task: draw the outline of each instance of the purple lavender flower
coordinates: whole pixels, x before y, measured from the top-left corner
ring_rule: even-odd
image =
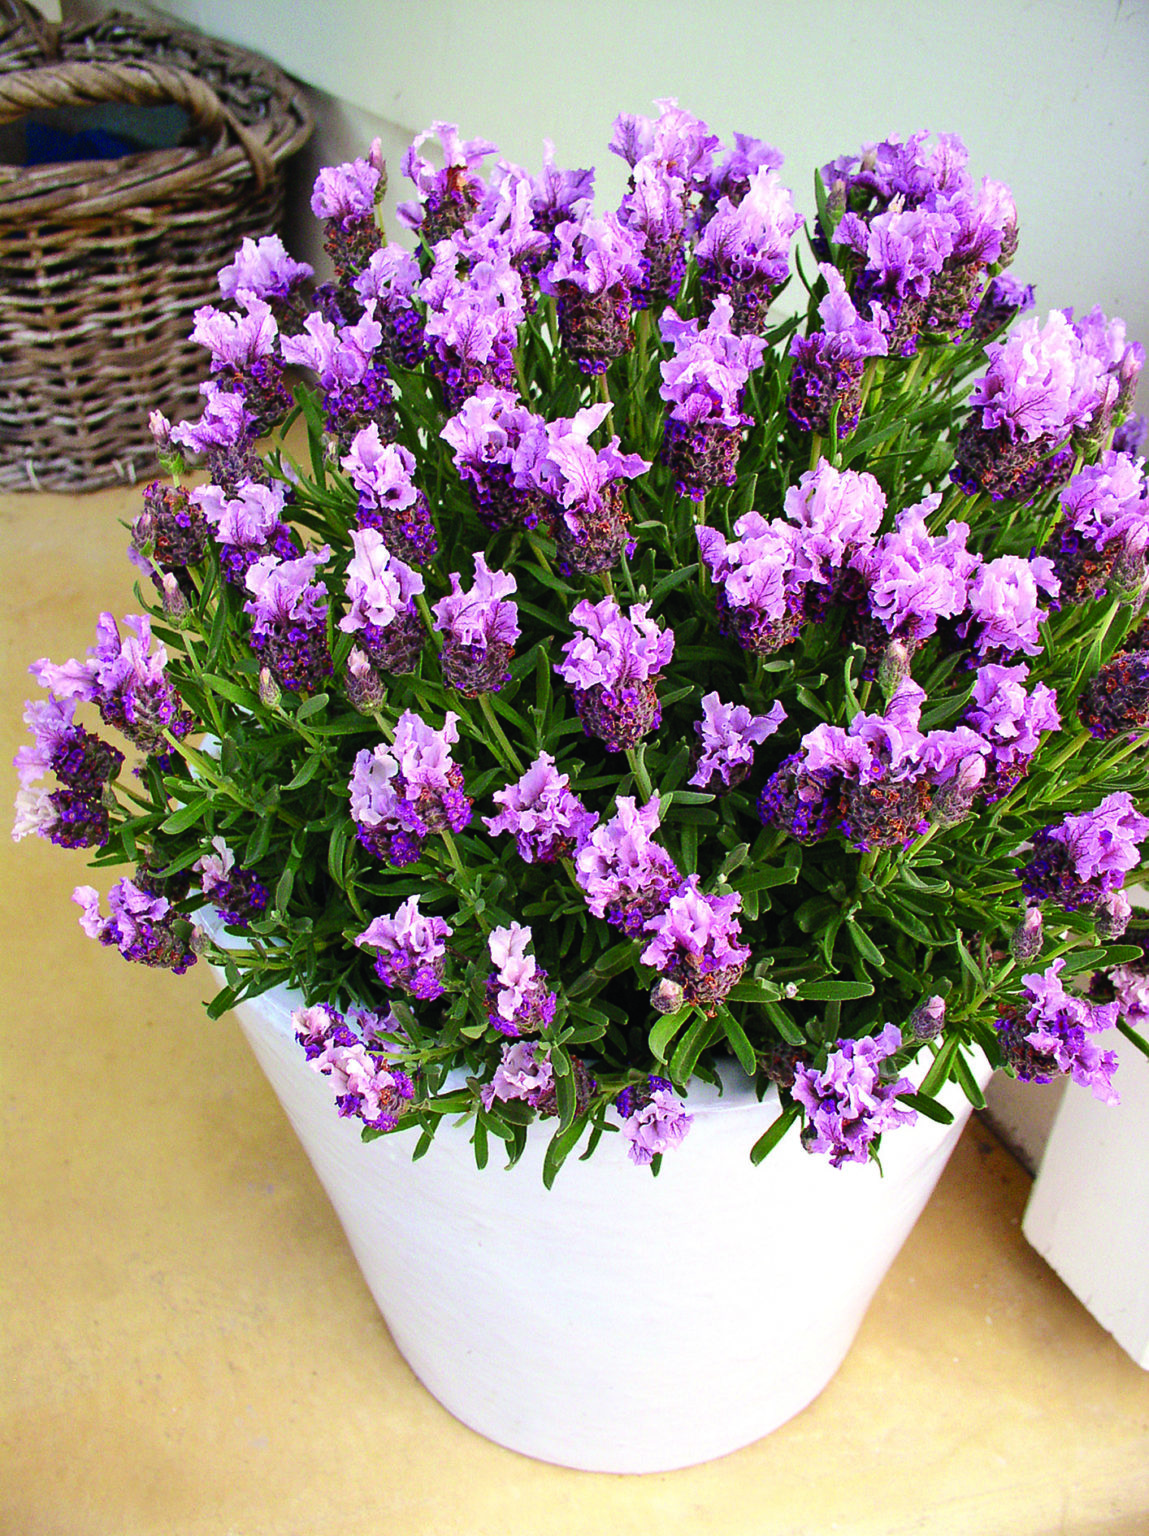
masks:
[[[457,414],[446,423],[441,434],[453,450],[455,466],[468,489],[481,521],[493,532],[519,523],[533,529],[546,504],[546,496],[530,479],[526,473],[513,467],[521,445],[529,433],[538,438],[545,436],[546,422],[526,407],[512,392],[481,383],[475,393],[465,400]]]
[[[633,114],[621,114],[615,119],[609,149],[622,158],[633,168],[643,159],[653,159],[687,186],[710,173],[714,151],[720,147],[720,140],[711,133],[707,125],[679,106],[676,98],[658,98],[654,103],[660,108],[657,120]]]
[[[1149,502],[1142,462],[1111,450],[1103,452],[1094,464],[1083,467],[1063,489],[1060,496],[1063,518],[1044,547],[1061,585],[1061,600],[1076,603],[1104,596],[1109,584],[1116,584],[1122,592],[1139,599],[1146,577],[1146,550],[1149,545]]]
[[[183,974],[197,959],[186,939],[176,928],[178,915],[166,899],[143,890],[124,877],[109,892],[110,917],[101,917],[98,892],[90,886],[78,886],[71,897],[81,909],[80,925],[86,934],[106,946],[116,946],[126,960],[172,970],[174,974]]]
[[[526,955],[526,947],[532,940],[531,928],[513,921],[508,927],[497,927],[489,934],[488,947],[495,969],[487,979],[486,1002],[490,1023],[504,1035],[515,1038],[525,1034],[535,1034],[547,1028],[553,1020],[557,1003],[556,994],[545,986],[546,972],[539,967],[534,957]]]
[[[988,742],[991,752],[984,788],[986,803],[993,803],[1010,791],[1025,774],[1040,744],[1041,732],[1060,728],[1061,723],[1054,691],[1042,683],[1035,684],[1031,693],[1027,693],[1022,685],[1028,675],[1029,668],[1023,662],[1011,667],[989,663],[978,668],[971,700],[962,719]]]
[[[811,845],[829,834],[838,815],[837,772],[822,769],[815,773],[810,770],[803,751],[786,757],[764,787],[756,805],[763,824],[778,826],[803,845]]]
[[[885,511],[886,498],[876,479],[866,471],[839,470],[823,457],[813,469],[803,472],[797,484],[788,489],[783,500],[786,517],[799,531],[793,542],[793,572],[788,581],[805,586],[804,611],[808,618],[818,620],[841,595],[848,567],[866,558],[873,545]]]
[[[697,320],[681,320],[673,310],[664,311],[660,324],[661,339],[674,345],[674,356],[660,364],[663,381],[659,394],[673,406],[665,424],[661,459],[675,470],[677,493],[700,501],[712,488],[734,484],[742,439],[740,430],[752,420],[741,409],[743,391],[751,372],[761,366],[765,345],[763,338],[736,335],[732,328],[733,305],[726,294],[719,295],[704,329]]]
[[[760,170],[779,171],[785,161],[782,153],[764,141],[736,132],[734,149],[727,152],[726,157],[702,179],[695,171],[695,180],[701,191],[701,222],[705,223],[712,215],[721,199],[726,197],[735,207],[742,201],[749,189],[751,178]]]
[[[138,749],[149,754],[165,751],[164,731],[182,738],[194,723],[165,673],[167,654],[162,645],[151,651],[151,624],[147,616],[128,615],[123,622],[131,634],[122,637],[112,614],[105,612],[98,617],[96,645],[89,650],[87,662],[70,661],[60,667],[41,658],[29,670],[58,699],[79,698],[96,703],[105,723],[121,731]]]
[[[482,819],[490,834],[508,832],[514,834],[519,855],[526,863],[552,863],[561,858],[569,858],[582,847],[597,821],[596,815],[586,809],[569,788],[569,775],[557,773],[553,756],[543,751],[517,782],[495,793],[492,798],[501,808],[497,816]]]
[[[1088,428],[1102,394],[1101,362],[1086,351],[1066,316],[1054,310],[1042,328],[1036,316],[1024,318],[1004,340],[988,345],[989,368],[976,383],[970,398],[971,416],[960,433],[953,479],[970,494],[984,490],[995,500],[1015,496],[1041,481],[1043,466],[1076,430]]]
[[[237,867],[234,854],[222,836],[211,839],[213,853],[202,856],[192,867],[201,875],[201,889],[205,898],[215,907],[225,924],[245,928],[266,909],[270,894],[252,871]]]
[[[530,176],[523,168],[500,161],[491,179],[491,184],[477,212],[463,230],[452,237],[452,243],[463,258],[472,264],[484,261],[495,264],[504,255],[520,277],[520,296],[526,312],[533,313],[537,307],[534,279],[541,266],[553,254],[553,242],[548,230],[537,227],[533,209],[534,185]]]
[[[718,529],[705,526],[696,529],[699,552],[717,587],[716,600],[722,629],[732,631],[741,646],[755,655],[766,656],[794,641],[804,621],[804,589],[797,568],[801,541],[795,525],[776,519],[769,522],[752,510],[734,523],[735,540],[728,543]]]
[[[499,689],[511,676],[507,669],[519,631],[516,604],[507,600],[518,588],[514,577],[505,571],[490,571],[481,551],[473,555],[475,582],[469,593],[463,593],[459,573],[450,573],[452,592],[434,605],[435,629],[445,636],[440,658],[444,682],[468,698]]]
[[[483,160],[497,151],[497,146],[484,139],[460,140],[456,124],[436,121],[413,140],[401,161],[401,172],[413,182],[420,199],[399,205],[398,218],[405,227],[417,232],[432,247],[466,224],[476,210],[485,189],[482,179],[476,173]],[[419,150],[431,138],[439,139],[444,163],[442,169],[436,168]]]
[[[221,571],[227,581],[244,588],[248,570],[262,558],[272,556],[284,561],[294,560],[300,554],[289,528],[282,520],[287,491],[282,482],[273,481],[269,485],[246,479],[235,486],[233,496],[222,486],[209,484],[194,488],[188,497],[200,509],[218,541]]]
[[[341,461],[359,495],[358,512],[360,526],[378,528],[388,548],[395,557],[409,565],[421,565],[432,559],[437,551],[438,544],[426,496],[411,482],[416,460],[410,452],[399,444],[383,444],[376,424],[360,430],[352,442],[349,452]]]
[[[162,576],[167,573],[183,572],[203,559],[208,548],[208,529],[205,517],[185,489],[156,481],[145,488],[143,509],[132,522],[129,557],[150,575],[157,586],[162,586]],[[189,591],[191,585],[184,576],[184,584]]]
[[[325,247],[341,279],[347,281],[362,271],[382,241],[375,219],[375,209],[385,190],[380,140],[375,139],[369,157],[321,169],[314,184],[311,199],[311,209],[315,216],[325,221]]]
[[[298,322],[296,308],[298,291],[315,273],[309,264],[293,260],[276,234],[255,239],[245,236],[231,263],[220,269],[218,276],[221,298],[243,304],[250,298],[264,301],[271,307],[278,325]]]
[[[902,1048],[901,1030],[888,1023],[877,1036],[860,1039],[840,1039],[822,1071],[801,1063],[796,1066],[792,1095],[807,1113],[801,1141],[808,1151],[828,1153],[832,1167],[840,1167],[847,1162],[867,1163],[872,1143],[885,1130],[914,1123],[918,1115],[910,1108],[898,1108],[898,1096],[914,1090],[913,1082],[901,1076],[895,1081],[882,1081],[881,1064]]]
[[[480,1098],[484,1108],[489,1111],[494,1103],[521,1100],[533,1108],[554,1092],[554,1075],[549,1051],[545,1051],[539,1042],[519,1040],[503,1046],[500,1061],[490,1081],[480,1089]]]
[[[1106,978],[1113,987],[1119,1012],[1132,1027],[1143,1030],[1149,1022],[1149,974],[1140,961],[1115,967],[1106,972]]]
[[[1115,792],[1106,797],[1093,811],[1067,816],[1061,823],[1040,829],[1032,839],[1033,858],[1018,871],[1025,894],[1032,901],[1051,900],[1067,912],[1098,905],[1107,893],[1122,887],[1126,874],[1140,863],[1139,842],[1149,835],[1149,819],[1140,814],[1128,792]]]
[[[946,207],[905,207],[895,204],[867,220],[854,213],[847,213],[837,228],[836,239],[856,252],[863,265],[855,290],[870,306],[881,305],[893,324],[888,346],[894,355],[910,356],[917,350],[917,335],[923,324],[933,281],[953,252],[959,228],[958,220]]]
[[[264,556],[248,569],[244,582],[252,597],[243,608],[253,618],[251,646],[281,686],[302,693],[316,692],[333,670],[327,639],[326,584],[315,580],[316,572],[332,554],[327,545],[288,561],[273,555]]]
[[[374,318],[381,332],[378,350],[387,361],[407,370],[416,368],[425,355],[423,319],[412,303],[412,297],[421,277],[416,259],[401,246],[391,243],[375,251],[366,267],[354,280],[353,287],[365,309],[374,302]]]
[[[529,430],[520,441],[512,462],[516,471],[547,498],[544,506],[558,550],[561,569],[590,575],[612,568],[624,549],[633,550],[622,480],[636,478],[652,466],[638,455],[619,453],[620,440],[616,434],[605,447],[595,450],[588,437],[601,425],[610,409],[606,402],[578,410],[573,418],[562,418]]]
[[[737,205],[722,197],[694,248],[702,290],[713,301],[720,292],[729,294],[733,305],[733,329],[740,334],[761,334],[772,294],[790,274],[788,257],[791,238],[803,221],[794,208],[790,191],[782,185],[776,171],[763,165],[749,177],[747,189]]]
[[[1048,613],[1040,607],[1040,590],[1056,598],[1060,586],[1052,564],[1045,556],[1023,557],[1005,555],[979,565],[970,584],[968,600],[971,617],[958,627],[958,633],[972,641],[979,657],[1008,657],[1020,650],[1029,655],[1041,654],[1039,627]]]
[[[1116,428],[1112,441],[1113,451],[1133,456],[1143,449],[1149,436],[1149,416],[1142,414],[1131,414]]]
[[[828,436],[833,422],[839,441],[853,433],[859,421],[863,375],[869,359],[888,355],[886,333],[891,325],[880,304],[870,305],[870,318],[863,318],[853,304],[840,273],[832,264],[824,263],[818,267],[829,289],[817,308],[823,328],[805,337],[795,335],[789,351],[794,360],[787,406],[790,417],[804,430]]]
[[[1100,444],[1110,430],[1115,418],[1121,419],[1133,399],[1145,360],[1144,348],[1138,343],[1127,343],[1125,322],[1118,318],[1108,319],[1099,306],[1078,321],[1074,319],[1072,310],[1063,311],[1080,342],[1085,355],[1095,361],[1101,373],[1090,421],[1080,434],[1082,444],[1092,446]]]
[[[632,299],[635,308],[657,307],[675,301],[685,275],[685,184],[655,157],[644,157],[634,165],[629,192],[620,205],[620,220],[641,239],[647,274],[632,289]]]
[[[536,226],[551,235],[559,223],[571,221],[578,222],[589,209],[593,199],[594,169],[561,170],[554,165],[554,143],[547,138],[544,142],[543,168],[541,175],[533,180],[531,204]]]
[[[1078,718],[1096,739],[1109,740],[1121,735],[1134,735],[1149,728],[1149,652],[1140,650],[1120,653],[1107,662],[1082,690],[1078,700]]]
[[[980,565],[980,557],[966,549],[969,525],[951,520],[944,535],[931,536],[926,520],[941,501],[936,493],[918,506],[905,509],[896,516],[894,528],[880,538],[873,547],[857,549],[849,564],[861,579],[862,594],[855,628],[858,639],[867,647],[866,676],[874,677],[891,639],[904,643],[908,658],[936,631],[939,619],[952,619],[963,613],[969,606],[971,586]]]
[[[564,346],[584,374],[603,374],[613,360],[633,348],[630,315],[635,290],[643,291],[650,271],[639,238],[610,212],[598,219],[587,213],[579,222],[569,221],[556,226],[557,256],[539,275],[542,292],[556,297],[559,326]]]
[[[282,382],[282,365],[275,353],[278,326],[268,304],[252,296],[244,296],[245,315],[230,314],[211,306],[202,306],[193,313],[194,324],[190,339],[211,352],[211,371],[228,390],[242,396],[245,408],[254,420],[256,436],[266,435],[283,417],[293,403]]]
[[[368,661],[385,672],[397,675],[414,671],[425,642],[425,630],[414,600],[424,589],[423,577],[390,553],[379,528],[352,529],[350,535],[355,552],[346,571],[346,594],[350,604],[349,612],[338,622],[341,631],[358,635]]]
[[[684,1003],[696,1005],[710,1017],[740,977],[752,952],[738,941],[740,926],[737,915],[741,907],[741,896],[736,893],[720,896],[700,892],[697,875],[690,875],[667,903],[665,910],[647,920],[645,931],[653,935],[640,957],[643,963],[653,966],[664,976],[682,986]]]
[[[743,705],[723,704],[715,690],[702,698],[703,719],[694,726],[699,742],[694,770],[689,783],[700,788],[721,792],[722,788],[735,788],[747,778],[753,765],[753,747],[775,733],[786,718],[786,712],[780,703],[775,701],[767,715],[755,716]]]
[[[254,445],[259,426],[257,419],[247,408],[244,394],[222,389],[215,380],[210,380],[199,387],[205,398],[205,406],[200,420],[195,423],[181,423],[170,430],[170,440],[193,454],[205,456],[210,478],[232,495],[242,482],[263,476],[265,472]]]
[[[340,1117],[360,1118],[369,1129],[386,1132],[396,1127],[408,1101],[414,1097],[414,1087],[407,1075],[391,1062],[384,1053],[350,1027],[343,1015],[327,1005],[296,1010],[292,1016],[296,1036],[312,1069],[331,1078]]]
[[[1023,1081],[1049,1082],[1058,1074],[1070,1074],[1075,1082],[1090,1088],[1095,1098],[1106,1104],[1120,1102],[1111,1081],[1118,1064],[1115,1053],[1101,1050],[1090,1037],[1115,1025],[1121,1006],[1116,1002],[1103,1005],[1090,1004],[1081,996],[1067,993],[1059,978],[1066,960],[1057,958],[1045,972],[1023,975],[1022,982],[1030,1007],[1023,1013],[1018,1009],[1005,1009],[997,1021],[998,1043],[1006,1062]]]
[[[443,918],[423,915],[419,909],[419,897],[411,896],[390,916],[376,917],[354,941],[357,946],[367,946],[376,950],[375,971],[382,983],[389,988],[402,990],[419,999],[430,1001],[442,995],[446,948],[444,941],[452,935],[452,929]]]
[[[281,338],[281,351],[286,362],[315,371],[324,394],[325,421],[341,452],[347,452],[359,431],[372,425],[390,440],[397,434],[398,420],[386,365],[374,358],[383,338],[382,325],[374,317],[375,301],[369,301],[356,323],[337,327],[318,311],[307,315],[300,335]]]
[[[419,859],[424,839],[447,828],[458,833],[470,822],[472,801],[465,795],[463,772],[451,759],[450,746],[458,740],[457,713],[447,712],[442,730],[436,731],[409,710],[398,721],[393,745],[379,744],[372,753],[364,749],[357,754],[350,782],[350,809],[359,840],[374,856],[401,867]]]
[[[614,817],[594,828],[576,854],[576,878],[592,914],[636,937],[652,918],[664,911],[674,891],[681,885],[681,876],[669,854],[653,840],[659,825],[660,800],[656,794],[641,808],[633,797],[619,796]]]
[[[22,785],[16,801],[16,819],[11,836],[17,841],[33,833],[63,847],[104,846],[110,833],[110,820],[105,800],[105,787],[118,776],[124,754],[74,723],[76,698],[53,698],[28,702],[23,717],[33,736],[33,745],[19,748],[13,760]],[[61,781],[55,791],[37,783],[49,770]]]
[[[510,390],[515,384],[514,350],[517,344],[518,327],[525,314],[521,277],[502,250],[472,264],[464,279],[458,276],[459,251],[451,241],[442,241],[435,251],[435,267],[416,292],[428,305],[425,332],[429,348],[429,364],[442,383],[447,410],[457,413],[465,399],[485,383]]]
[[[637,1166],[649,1166],[654,1157],[676,1148],[682,1143],[693,1121],[693,1116],[686,1112],[685,1105],[674,1093],[670,1081],[651,1074],[644,1083],[625,1087],[615,1101],[614,1108],[622,1120],[622,1135],[629,1142],[628,1155]]]
[[[610,751],[626,751],[662,722],[656,687],[664,667],[669,663],[674,649],[674,635],[647,617],[649,604],[635,604],[626,617],[614,599],[607,597],[595,605],[584,599],[571,612],[572,624],[586,632],[571,639],[563,648],[564,659],[555,669],[572,688],[576,710],[588,735],[599,737]]]

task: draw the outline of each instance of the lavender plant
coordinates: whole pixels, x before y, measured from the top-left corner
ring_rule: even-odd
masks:
[[[1140,877],[1149,821],[1136,807],[1149,705],[1145,424],[1127,414],[1144,354],[1102,313],[1031,315],[1033,294],[1005,272],[1018,246],[1014,201],[999,182],[974,183],[957,137],[892,139],[828,164],[814,177],[806,261],[791,247],[802,222],[771,146],[739,134],[732,151],[672,101],[654,118],[620,116],[610,144],[632,173],[619,209],[595,212],[592,170],[523,170],[437,122],[403,158],[417,195],[399,213],[414,249],[383,241],[379,155],[321,172],[313,197],[337,279],[322,286],[274,240],[248,241],[220,275],[221,303],[196,313],[208,373],[198,422],[152,421],[162,468],[130,530],[141,613],[100,616],[88,657],[31,667],[47,696],[29,705],[15,833],[94,850],[95,866],[133,865],[107,898],[78,887],[83,930],[128,959],[181,972],[205,954],[227,977],[211,1015],[281,982],[300,990],[299,1045],[367,1138],[412,1127],[418,1156],[445,1116],[469,1116],[480,1165],[494,1137],[515,1160],[533,1119],[551,1123],[546,1180],[576,1148],[621,1130],[635,1164],[657,1168],[690,1131],[689,1087],[728,1057],[773,1100],[747,1153],[758,1161],[793,1124],[812,1153],[861,1162],[916,1115],[950,1118],[935,1095],[952,1078],[979,1104],[969,1050],[1037,1082],[1064,1072],[1111,1100],[1115,1059],[1094,1037],[1115,1023],[1136,1045],[1149,1007],[1149,927],[1136,927],[1124,886]],[[81,705],[97,713],[119,746],[77,721]]]

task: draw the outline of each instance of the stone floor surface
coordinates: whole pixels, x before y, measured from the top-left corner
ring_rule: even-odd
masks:
[[[6,1289],[0,1363],[0,1531],[6,1536],[332,1536],[376,1530],[408,1536],[696,1536],[1142,1536],[1149,1534],[1149,1383],[1026,1244],[1019,1229],[1030,1180],[980,1123],[971,1124],[923,1217],[887,1278],[840,1373],[813,1406],[761,1443],[695,1470],[634,1478],[576,1473],[536,1463],[487,1443],[452,1419],[418,1384],[391,1343],[317,1183],[231,1018],[210,1024],[199,1007],[211,984],[194,970],[182,980],[128,966],[81,935],[68,894],[87,878],[84,860],[31,838],[18,846],[3,838],[4,1144],[0,1242]],[[6,761],[20,744],[29,659],[84,654],[98,610],[133,611],[123,528],[140,495],[127,489],[82,497],[0,496],[4,583],[2,736]],[[669,1390],[695,1393],[704,1412],[706,1382],[676,1380],[672,1358],[635,1362],[617,1340],[620,1368],[663,1372]],[[762,1328],[790,1328],[796,1320],[763,1317]],[[833,1262],[833,1234],[816,1262]]]

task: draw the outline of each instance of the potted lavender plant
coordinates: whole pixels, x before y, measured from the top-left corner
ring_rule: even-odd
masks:
[[[1115,1024],[1136,1048],[1147,962],[1122,885],[1137,877],[1149,823],[1135,802],[1149,717],[1149,642],[1140,626],[1149,513],[1132,396],[1144,354],[1102,313],[1032,315],[1033,293],[1009,277],[1018,219],[1006,187],[971,179],[960,140],[919,134],[831,162],[815,176],[806,261],[791,248],[802,223],[773,147],[740,134],[729,150],[698,120],[666,101],[657,118],[619,117],[610,146],[632,169],[620,208],[595,212],[591,170],[526,172],[439,122],[403,158],[417,196],[400,210],[413,249],[383,240],[379,155],[321,172],[313,196],[337,279],[317,287],[276,241],[245,242],[194,331],[210,360],[198,422],[152,421],[162,468],[131,528],[141,612],[101,618],[87,658],[37,661],[15,828],[132,868],[108,895],[76,889],[84,931],[130,960],[183,972],[204,954],[224,981],[210,1015],[236,1008],[332,1195],[401,1348],[452,1410],[503,1442],[570,1464],[625,1469],[681,1465],[753,1439],[803,1405],[831,1375],[993,1065],[1038,1082],[1063,1072],[1109,1100],[1117,1057],[1096,1038]],[[727,1411],[707,1418],[620,1373],[598,1340],[624,1337],[710,1372]],[[829,1236],[862,1272],[846,1301],[822,1296],[807,1255]],[[785,1344],[754,1320],[807,1306],[821,1321]],[[580,1384],[596,1401],[582,1440],[560,1399]],[[489,1253],[519,1243],[520,1274],[491,1281]],[[114,732],[116,744],[80,723],[85,708]]]

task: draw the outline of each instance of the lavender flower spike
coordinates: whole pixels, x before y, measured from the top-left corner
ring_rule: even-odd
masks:
[[[594,606],[584,598],[571,613],[572,623],[586,632],[565,643],[563,661],[555,669],[573,689],[575,706],[587,734],[600,738],[610,751],[622,751],[632,747],[662,720],[655,687],[663,668],[669,663],[674,649],[674,635],[647,618],[648,604],[632,605],[629,617],[623,615],[617,603],[609,596]]]
[[[435,556],[438,543],[425,494],[412,483],[415,460],[409,450],[398,444],[383,443],[377,424],[371,424],[357,433],[341,463],[359,494],[358,514],[360,526],[378,527],[391,554],[409,565],[422,565]]]
[[[268,890],[251,871],[237,866],[233,852],[221,836],[212,838],[213,853],[201,857],[192,867],[200,874],[202,894],[216,908],[225,924],[245,928],[266,909],[269,898]]]
[[[802,429],[828,437],[836,408],[836,431],[839,441],[853,433],[859,420],[864,370],[869,359],[887,356],[890,321],[880,305],[872,305],[870,319],[862,318],[848,294],[842,276],[835,267],[825,262],[818,267],[830,290],[817,307],[823,329],[804,337],[795,335],[789,351],[794,360],[788,403],[789,415]]]
[[[122,878],[109,892],[110,917],[101,917],[98,892],[90,886],[78,886],[71,897],[81,909],[80,925],[88,936],[107,946],[116,946],[126,960],[172,970],[174,974],[183,974],[197,959],[186,939],[174,927],[177,914],[167,899],[144,890],[127,878]]]
[[[865,1163],[869,1159],[871,1143],[886,1129],[915,1123],[916,1111],[897,1107],[898,1096],[915,1088],[908,1078],[882,1082],[880,1064],[899,1050],[902,1044],[901,1030],[888,1023],[878,1036],[861,1039],[840,1039],[822,1071],[800,1063],[796,1068],[792,1094],[807,1112],[801,1141],[808,1151],[827,1153],[834,1168],[849,1162]]]
[[[346,572],[346,592],[351,609],[338,623],[342,632],[357,634],[369,662],[384,672],[400,674],[414,671],[427,636],[414,599],[425,590],[422,576],[389,552],[382,531],[369,527],[350,531],[355,552]]]
[[[653,838],[659,826],[660,798],[656,794],[641,808],[633,797],[618,796],[614,818],[595,827],[576,855],[576,878],[592,914],[632,935],[640,934],[651,919],[664,912],[671,896],[681,883],[681,876],[669,854]]]
[[[1128,792],[1113,792],[1092,811],[1066,817],[1060,824],[1040,829],[1032,839],[1033,857],[1019,872],[1024,892],[1031,901],[1052,900],[1066,911],[1099,906],[1108,892],[1121,888],[1126,874],[1140,864],[1139,844],[1149,836],[1149,819],[1139,813]]]
[[[330,1077],[336,1091],[335,1102],[341,1117],[358,1118],[369,1128],[379,1131],[393,1130],[415,1090],[409,1078],[347,1024],[342,1014],[327,1006],[321,1005],[295,1011],[292,1016],[297,1041],[303,1046],[306,1058],[313,1070]],[[369,1016],[361,1016],[361,1026],[367,1032]]]
[[[735,892],[721,897],[700,892],[697,875],[690,875],[670,901],[664,912],[648,920],[645,931],[654,934],[641,955],[642,963],[654,966],[663,976],[682,986],[684,999],[712,1017],[720,1003],[740,977],[751,954],[748,947],[738,942],[740,927],[737,914],[741,907],[741,896]]]
[[[353,940],[357,946],[366,946],[376,949],[375,972],[386,987],[404,990],[419,999],[430,1001],[442,995],[446,949],[444,941],[452,935],[452,929],[443,918],[423,915],[419,909],[419,897],[411,896],[390,916],[377,917]]]
[[[553,1020],[557,1001],[556,994],[545,987],[546,973],[525,950],[532,938],[530,927],[513,922],[507,927],[496,927],[489,935],[488,946],[495,969],[488,978],[486,993],[488,1015],[493,1026],[503,1034],[514,1038],[546,1029]]]
[[[372,753],[364,749],[357,754],[350,782],[350,809],[360,843],[379,858],[401,867],[418,860],[424,839],[445,829],[460,832],[470,821],[472,801],[465,795],[463,771],[451,759],[450,746],[458,740],[457,714],[447,712],[442,730],[436,731],[409,710],[398,721],[393,745],[379,744]]]
[[[618,1095],[614,1107],[622,1120],[622,1135],[629,1142],[628,1155],[637,1166],[649,1166],[654,1157],[680,1146],[695,1118],[686,1112],[685,1105],[674,1093],[670,1081],[651,1074],[645,1084],[629,1085]]]
[[[499,689],[511,676],[507,669],[519,631],[516,604],[506,600],[518,589],[515,577],[504,571],[490,571],[481,550],[473,555],[475,582],[469,593],[463,593],[459,573],[451,573],[452,592],[434,606],[435,628],[445,636],[440,661],[445,682],[468,698]]]
[[[703,719],[694,726],[699,739],[695,769],[688,782],[695,787],[719,791],[736,787],[748,777],[753,764],[753,747],[775,733],[786,718],[786,712],[780,702],[775,702],[767,715],[755,716],[743,705],[723,704],[715,690],[702,698]]]
[[[1057,958],[1045,972],[1024,975],[1021,980],[1031,1006],[1023,1013],[1019,1008],[1004,1008],[997,1022],[998,1042],[1006,1061],[1023,1081],[1049,1082],[1057,1074],[1070,1074],[1074,1081],[1089,1088],[1100,1103],[1113,1104],[1120,1102],[1111,1080],[1119,1062],[1113,1051],[1101,1051],[1090,1037],[1115,1025],[1122,1005],[1117,1001],[1102,1005],[1091,1004],[1080,995],[1067,993],[1059,977],[1066,960]]]
[[[489,1111],[496,1100],[503,1102],[520,1100],[535,1108],[554,1091],[554,1075],[549,1052],[544,1051],[537,1041],[518,1040],[503,1047],[501,1059],[490,1081],[480,1089],[480,1098],[484,1108]]]
[[[331,556],[330,547],[323,546],[293,560],[281,560],[273,554],[261,558],[247,571],[246,586],[253,599],[245,604],[245,611],[253,616],[252,646],[281,685],[301,693],[315,692],[333,671],[326,635],[327,612],[325,583],[314,580],[318,568]]]
[[[502,808],[497,816],[482,819],[489,833],[509,832],[514,835],[519,856],[527,863],[550,863],[571,856],[581,848],[597,821],[596,815],[586,809],[569,788],[569,775],[557,773],[553,756],[543,751],[518,782],[494,793],[493,800]]]
[[[730,295],[733,305],[733,328],[740,334],[761,334],[771,297],[788,275],[790,240],[803,221],[793,206],[791,193],[782,184],[776,172],[763,165],[750,176],[746,192],[737,206],[724,196],[697,242],[695,253],[703,289],[713,300],[720,291]]]

